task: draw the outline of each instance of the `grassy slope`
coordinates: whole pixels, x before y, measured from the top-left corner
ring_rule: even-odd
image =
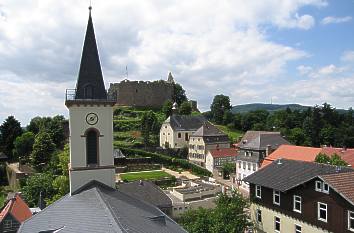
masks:
[[[238,141],[239,137],[243,135],[244,133],[241,131],[233,129],[228,128],[227,126],[221,125],[216,125],[220,130],[227,134],[232,142],[234,142]]]
[[[131,181],[142,180],[157,180],[165,178],[169,178],[173,177],[169,174],[163,171],[143,171],[145,172],[141,172],[125,173],[120,175],[120,176],[122,179],[123,180]]]

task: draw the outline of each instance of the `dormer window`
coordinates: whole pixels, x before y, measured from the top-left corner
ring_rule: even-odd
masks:
[[[93,86],[89,84],[90,85],[86,85],[84,88],[84,95],[85,99],[93,99]]]
[[[353,233],[354,231],[354,211],[348,211],[348,230],[352,231]]]
[[[328,194],[329,192],[329,185],[327,183],[320,181],[316,181],[315,184],[315,190],[318,192],[322,192]]]

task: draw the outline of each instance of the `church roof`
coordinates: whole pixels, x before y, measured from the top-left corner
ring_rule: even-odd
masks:
[[[91,14],[91,8],[90,11],[84,43],[82,54],[81,61],[78,78],[76,86],[76,92],[75,99],[107,99],[107,93],[105,89],[101,67],[99,57],[95,36],[93,24]]]
[[[165,122],[166,123],[170,123],[171,126],[173,130],[178,131],[192,131],[196,130],[201,127],[206,120],[205,117],[201,116],[196,116],[180,115],[174,114],[167,118]]]
[[[85,232],[89,233],[98,232],[149,232],[153,233],[164,232],[186,232],[186,231],[156,207],[152,205],[124,194],[124,193],[103,184],[97,181],[92,181],[71,195],[68,194],[29,219],[22,224],[19,231],[23,233],[30,232],[54,232],[54,230],[60,229],[60,233],[64,233]]]

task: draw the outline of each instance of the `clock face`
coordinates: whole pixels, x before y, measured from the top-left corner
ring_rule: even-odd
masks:
[[[94,125],[98,122],[98,118],[97,114],[93,113],[88,113],[86,117],[86,122],[90,125]]]

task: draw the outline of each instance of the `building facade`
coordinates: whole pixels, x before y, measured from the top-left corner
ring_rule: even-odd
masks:
[[[223,149],[216,149],[210,150],[207,152],[205,165],[206,169],[213,173],[221,171],[224,164],[229,163],[236,163],[237,151],[235,148],[225,148]]]
[[[160,135],[160,147],[165,148],[171,148],[178,149],[188,147],[190,136],[207,120],[202,116],[188,116],[173,114],[165,120],[161,127],[159,137]]]
[[[230,148],[230,142],[228,136],[211,123],[205,122],[196,132],[192,134],[189,141],[188,152],[188,157],[189,161],[199,165],[205,167],[207,151],[211,150],[218,149]]]
[[[286,144],[291,144],[281,136],[280,132],[251,131],[247,131],[237,146],[238,152],[236,168],[236,180],[238,181],[238,185],[246,191],[249,189],[248,184],[241,180],[258,170],[261,164],[266,157],[280,146]]]
[[[354,170],[347,168],[340,168],[333,166],[313,163],[309,162],[295,161],[282,159],[281,161],[275,161],[271,164],[248,177],[244,180],[250,183],[251,218],[256,224],[257,232],[294,232],[298,233],[309,232],[337,232],[348,233],[354,231],[354,182],[352,181],[354,177]]]

